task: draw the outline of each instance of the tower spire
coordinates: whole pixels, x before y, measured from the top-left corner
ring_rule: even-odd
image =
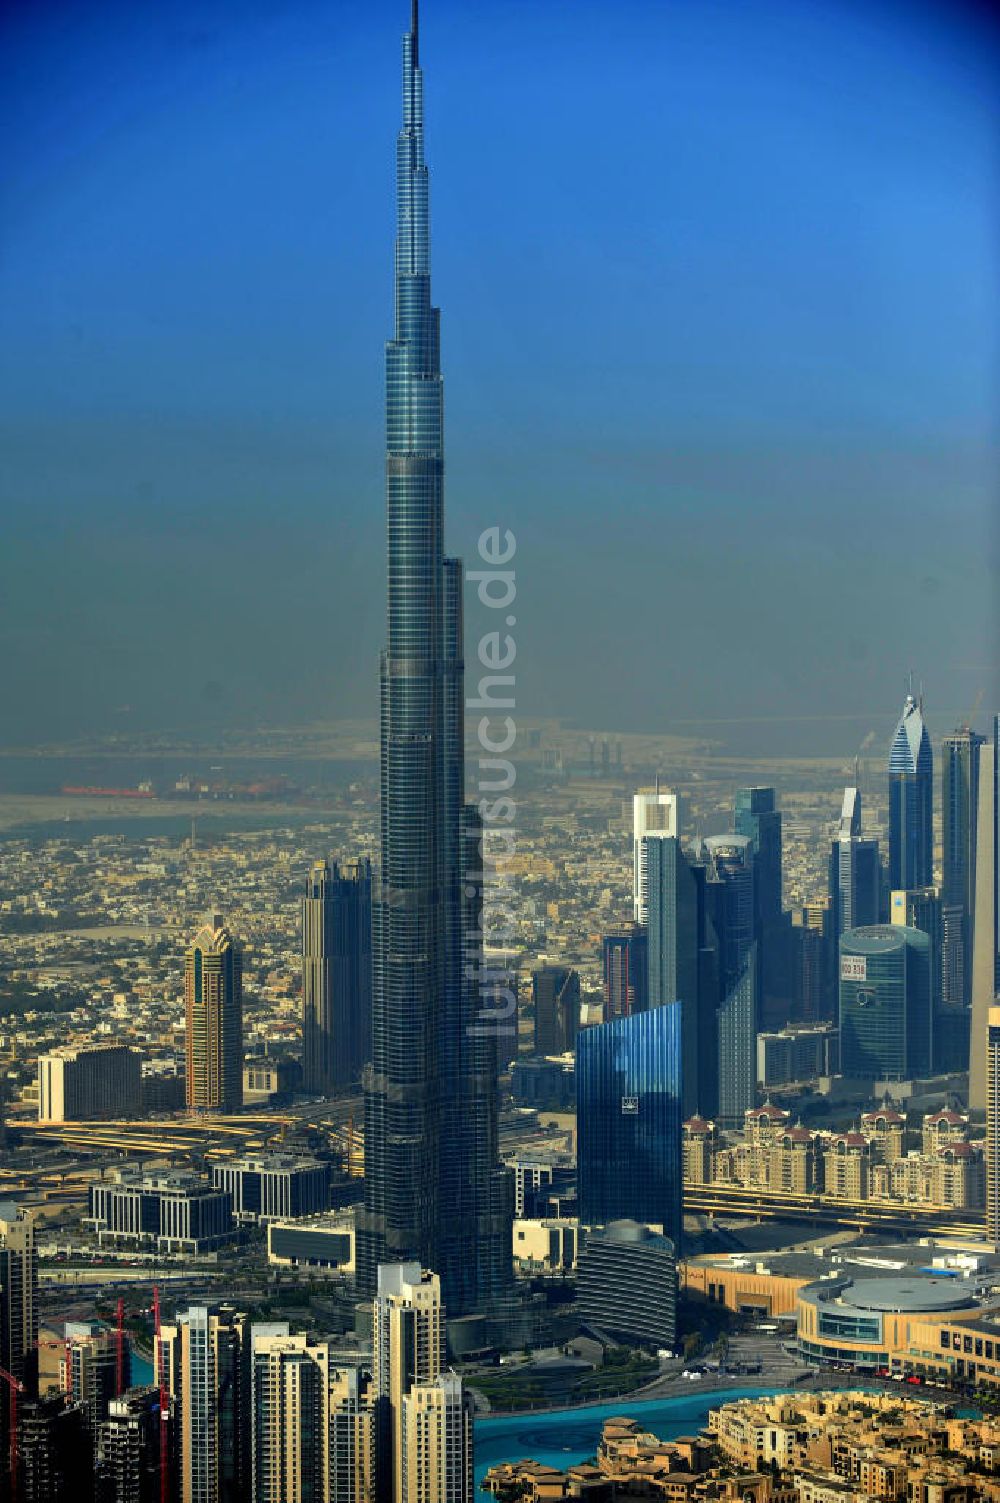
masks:
[[[412,54],[414,66],[419,66],[419,0],[411,0],[411,34],[413,39]]]

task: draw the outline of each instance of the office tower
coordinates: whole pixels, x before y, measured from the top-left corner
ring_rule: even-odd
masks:
[[[775,789],[764,786],[752,786],[738,789],[735,796],[734,827],[737,833],[750,839],[754,854],[754,876],[755,912],[759,925],[779,919],[782,912],[782,815],[775,807]]]
[[[36,1241],[35,1211],[10,1201],[0,1200],[0,1367],[25,1384],[27,1392],[34,1392],[37,1381],[37,1355],[35,1351],[38,1333],[38,1259]],[[0,1401],[0,1413],[5,1411]]]
[[[631,1345],[673,1350],[675,1344],[677,1287],[675,1247],[670,1240],[631,1220],[618,1220],[601,1232],[589,1234],[579,1253],[577,1285],[580,1318],[589,1325]]]
[[[137,1167],[111,1171],[107,1180],[91,1183],[88,1192],[89,1218],[101,1245],[123,1243],[169,1253],[206,1254],[235,1239],[232,1196],[211,1188],[198,1176],[188,1173],[143,1174]]]
[[[119,1384],[117,1333],[90,1322],[66,1322],[64,1329],[65,1344],[60,1362],[60,1385],[69,1398],[84,1406],[86,1424],[95,1445],[101,1424],[108,1418],[110,1402],[118,1395]],[[129,1387],[131,1364],[130,1342],[123,1336],[121,1355],[121,1391]]]
[[[679,812],[677,795],[667,790],[661,791],[658,783],[653,790],[643,790],[633,795],[633,905],[635,923],[646,925],[647,919],[646,871],[645,867],[646,855],[644,841],[653,835],[679,837]]]
[[[718,944],[719,970],[719,1002],[717,1020],[718,1098],[717,1116],[723,1123],[742,1124],[745,1112],[755,1104],[757,1019],[758,1013],[758,947],[755,935],[754,875],[752,847],[749,838],[732,833],[707,838],[702,844],[706,870],[706,906]]]
[[[971,1021],[969,1106],[980,1112],[987,1107],[987,1069],[981,1042],[986,1035],[989,1012],[1000,992],[1000,892],[997,887],[1000,869],[1000,715],[993,722],[994,740],[982,758],[978,782],[972,922],[971,999]]]
[[[965,1070],[968,1066],[968,1021],[965,1009],[945,1005],[942,996],[942,946],[943,940],[942,907],[938,889],[931,886],[908,891],[891,891],[889,905],[890,924],[915,928],[926,934],[929,941],[931,987],[931,1002],[933,1017],[933,1056],[935,1072],[941,1073]]]
[[[922,701],[908,694],[891,744],[888,767],[889,797],[889,884],[891,889],[914,889],[929,886],[932,881],[933,838],[932,829],[933,783],[933,757],[930,739],[924,722]]]
[[[682,1222],[682,1029],[681,1004],[673,1002],[627,1018],[585,1029],[578,1038],[576,1062],[578,1193],[579,1221],[586,1225],[603,1225],[624,1219],[660,1226],[675,1245],[679,1245]]]
[[[38,1058],[39,1120],[55,1122],[94,1120],[104,1118],[122,1119],[139,1116],[141,1065],[139,1054],[124,1046],[98,1046],[59,1049]]]
[[[211,1170],[213,1187],[227,1194],[231,1199],[233,1217],[238,1223],[252,1225],[284,1217],[299,1217],[317,1214],[328,1209],[330,1204],[330,1168],[327,1163],[307,1158],[298,1158],[288,1154],[271,1153],[214,1163]]]
[[[840,1004],[841,1068],[843,1075],[880,1080],[905,1080],[927,1075],[933,1066],[930,946],[927,934],[905,925],[876,925],[846,931],[840,938]]]
[[[675,836],[647,838],[644,862],[647,884],[648,1007],[654,1008],[673,1003],[681,1003],[683,1116],[714,1115],[718,1105],[718,1042],[719,958],[716,934],[707,910],[706,869],[689,861]]]
[[[378,1291],[374,1304],[374,1383],[376,1402],[375,1496],[379,1503],[472,1503],[472,1406],[457,1377],[443,1372],[444,1318],[439,1277],[414,1263],[382,1265],[378,1272]]]
[[[154,1386],[131,1388],[125,1394],[110,1400],[107,1417],[100,1427],[97,1442],[96,1474],[98,1503],[159,1503],[159,1447],[160,1425],[159,1389]]]
[[[981,752],[986,739],[965,725],[944,739],[942,753],[942,912],[943,934],[942,972],[943,997],[946,1003],[956,1006],[968,1005],[971,999],[972,917],[976,869],[976,844]]]
[[[303,974],[303,1090],[325,1096],[342,1090],[359,1080],[371,1048],[371,864],[366,860],[341,866],[317,861],[308,876],[302,912]]]
[[[834,907],[831,895],[827,893],[823,898],[812,900],[793,912],[792,925],[797,934],[799,952],[798,1013],[803,1022],[813,1022],[834,1016],[837,1010],[834,986],[834,944],[833,937]]]
[[[93,1496],[93,1459],[91,1441],[86,1427],[84,1406],[69,1401],[62,1395],[40,1398],[20,1399],[18,1405],[18,1428],[19,1470],[18,1485],[1,1494],[5,1499],[17,1497],[17,1503],[89,1503]]]
[[[643,926],[632,923],[620,932],[604,937],[602,945],[603,991],[603,1020],[607,1022],[645,1010],[648,1004],[647,991],[647,931]]]
[[[552,1055],[568,1052],[574,1048],[579,1027],[581,997],[579,975],[571,968],[546,964],[532,972],[532,981],[535,1017],[534,1022],[534,1049],[537,1054]]]
[[[219,916],[213,916],[197,933],[185,956],[186,1064],[186,1098],[188,1110],[200,1112],[232,1112],[242,1107],[242,952]]]
[[[303,1333],[291,1335],[287,1324],[254,1324],[251,1333],[252,1436],[251,1503],[324,1503],[331,1497],[328,1398],[330,1366],[328,1343],[312,1341]]]
[[[863,837],[861,831],[861,794],[857,788],[849,787],[845,789],[837,840],[832,843],[830,865],[830,894],[833,911],[833,942],[847,929],[874,925],[880,921],[882,874],[877,840]]]
[[[245,1480],[250,1472],[249,1334],[244,1315],[228,1308],[212,1311],[204,1307],[192,1307],[178,1316],[175,1326],[163,1326],[153,1361],[160,1364],[172,1400],[178,1401],[180,1415],[179,1442],[180,1503],[246,1503]]]
[[[982,1039],[974,1041],[971,1052],[973,1059],[978,1053],[986,1055],[986,1147],[987,1193],[986,1215],[987,1237],[995,1245],[1000,1245],[1000,1005],[988,1009],[985,1049]]]
[[[403,122],[397,145],[397,220],[394,336],[387,346],[387,641],[381,667],[381,737],[380,868],[373,896],[373,994],[372,1063],[365,1076],[365,1205],[358,1217],[358,1282],[361,1290],[374,1295],[379,1263],[411,1259],[439,1271],[450,1314],[459,1315],[493,1296],[496,1273],[511,1262],[510,1231],[497,1202],[504,1180],[478,1172],[485,1145],[475,1137],[496,1110],[496,1079],[482,1044],[498,1019],[481,1019],[481,1001],[465,972],[481,970],[482,934],[470,932],[463,897],[467,872],[482,873],[488,836],[477,830],[475,866],[462,848],[469,817],[464,811],[464,702],[462,571],[460,560],[443,556],[443,397],[438,310],[431,305],[427,168],[424,162],[423,77],[420,67],[417,6],[414,0],[410,30],[403,39]],[[502,674],[479,681],[485,709],[503,698]],[[489,560],[507,561],[499,535]]]

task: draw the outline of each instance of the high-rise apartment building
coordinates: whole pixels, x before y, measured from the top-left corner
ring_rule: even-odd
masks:
[[[849,786],[845,791],[837,838],[832,844],[829,887],[831,900],[834,944],[846,929],[875,925],[880,922],[882,873],[877,840],[862,836],[862,811],[860,790]]]
[[[554,1055],[572,1051],[575,1045],[579,1027],[581,998],[579,974],[574,970],[565,966],[545,965],[532,972],[534,1011],[534,1049],[537,1054]]]
[[[156,1386],[135,1387],[109,1401],[107,1417],[101,1425],[98,1436],[95,1474],[97,1496],[101,1503],[159,1503],[159,1454],[160,1420],[159,1391]]]
[[[679,812],[677,795],[667,790],[660,790],[658,783],[654,790],[643,790],[633,795],[633,915],[636,923],[646,925],[647,917],[646,854],[644,842],[649,837],[662,836],[679,837]]]
[[[123,1337],[119,1370],[119,1356],[116,1332],[89,1322],[67,1322],[64,1328],[64,1346],[60,1364],[60,1386],[73,1401],[83,1405],[88,1429],[96,1445],[101,1424],[108,1418],[110,1402],[118,1395],[120,1378],[122,1392],[130,1385],[131,1351],[127,1337]]]
[[[228,1308],[213,1310],[195,1306],[180,1314],[173,1326],[164,1325],[154,1349],[154,1370],[163,1374],[171,1399],[177,1403],[180,1417],[177,1463],[180,1475],[179,1503],[246,1503],[246,1480],[250,1475],[250,1388],[249,1333],[245,1315]]]
[[[642,925],[633,924],[617,933],[605,936],[602,943],[603,999],[603,1018],[605,1022],[646,1010],[648,1004],[647,987],[648,954],[647,949],[647,931]]]
[[[848,930],[840,938],[840,1006],[841,1068],[843,1075],[880,1080],[904,1080],[927,1075],[933,1066],[930,941],[924,932],[904,925],[877,925]]]
[[[944,738],[942,749],[942,985],[944,1002],[956,1006],[968,1006],[971,996],[972,920],[976,872],[976,846],[981,754],[986,739],[965,725]]]
[[[93,1470],[92,1446],[86,1426],[83,1406],[72,1402],[61,1394],[39,1398],[21,1398],[18,1404],[18,1427],[19,1473],[17,1484],[0,1493],[4,1500],[17,1498],[17,1503],[89,1503]],[[5,1449],[2,1465],[6,1462],[8,1453]]]
[[[758,1025],[758,945],[756,940],[753,853],[750,838],[733,833],[710,837],[703,842],[703,855],[706,866],[706,904],[718,945],[719,967],[719,998],[717,1034],[718,1083],[718,1107],[715,1115],[723,1122],[739,1125],[756,1100],[756,1036]]]
[[[57,1122],[136,1117],[141,1109],[141,1062],[139,1054],[125,1046],[109,1045],[59,1049],[38,1058],[39,1120]]]
[[[444,1371],[444,1315],[439,1277],[414,1263],[381,1265],[374,1309],[374,1384],[376,1403],[375,1496],[379,1503],[472,1503],[472,1405],[458,1378]]]
[[[303,1333],[292,1335],[287,1324],[255,1324],[251,1331],[251,1442],[250,1503],[323,1503],[331,1497],[329,1427],[330,1354],[327,1342],[313,1342]]]
[[[889,885],[892,890],[923,888],[932,883],[933,836],[932,829],[933,785],[933,757],[930,739],[923,717],[922,699],[916,700],[908,694],[890,748],[888,767],[889,801]]]
[[[496,1048],[501,1021],[495,1012],[482,1016],[482,934],[472,916],[481,909],[482,872],[492,849],[490,828],[464,806],[464,639],[461,562],[444,556],[444,443],[439,311],[431,303],[428,171],[424,161],[423,75],[420,65],[417,2],[403,43],[403,120],[396,151],[397,199],[394,336],[387,345],[387,641],[381,667],[380,869],[373,893],[372,1061],[365,1075],[365,1203],[357,1224],[358,1283],[362,1292],[376,1293],[378,1264],[409,1259],[438,1270],[452,1315],[479,1308],[512,1279],[509,1188],[495,1156]],[[480,698],[502,710],[503,675],[482,679]],[[514,549],[498,535],[487,560],[503,566]]]
[[[987,1181],[986,1204],[986,1226],[988,1239],[996,1245],[1000,1245],[1000,1005],[988,1009],[985,1039],[974,1040],[971,1052],[973,1059],[979,1051],[986,1055],[986,1175]]]
[[[982,1111],[987,1105],[987,1069],[981,1042],[986,1035],[989,1013],[1000,994],[1000,799],[1000,716],[995,716],[993,722],[994,739],[982,755],[978,785],[975,851],[975,877],[972,909],[971,1018],[969,1106]]]
[[[219,916],[213,916],[197,933],[185,956],[186,1068],[186,1097],[188,1109],[197,1112],[233,1112],[242,1106],[243,1043],[242,1038],[242,951]]]
[[[38,1333],[38,1262],[35,1213],[31,1208],[0,1200],[0,1366],[32,1392],[37,1382],[37,1355],[35,1351]]]
[[[718,1106],[718,1067],[719,954],[716,934],[709,915],[706,888],[706,867],[690,862],[675,836],[648,838],[644,864],[647,884],[648,1006],[653,1008],[676,1002],[681,1005],[683,1116],[713,1116]]]
[[[371,864],[366,860],[341,866],[323,861],[314,864],[308,877],[302,911],[303,975],[303,1089],[327,1096],[358,1081],[371,1049],[371,977],[372,955],[371,902]]]
[[[666,1236],[679,1246],[682,1222],[682,1003],[675,1002],[652,1008],[647,1012],[586,1029],[578,1037],[576,1058],[578,1198],[579,1220],[583,1225],[603,1225],[623,1219],[661,1226]]]
[[[892,891],[889,900],[889,920],[891,924],[915,928],[926,934],[929,942],[931,985],[931,1003],[933,1014],[933,1049],[934,1067],[939,1073],[964,1070],[968,1065],[968,1031],[965,1010],[944,1006],[942,995],[942,947],[943,941],[942,908],[939,889],[929,886],[907,891]]]

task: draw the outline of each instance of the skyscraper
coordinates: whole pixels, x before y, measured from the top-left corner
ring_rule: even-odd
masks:
[[[881,867],[877,840],[862,836],[862,810],[860,789],[849,787],[845,789],[837,839],[832,843],[830,865],[830,894],[833,911],[833,930],[834,942],[846,929],[874,925],[880,921],[881,891]]]
[[[942,753],[942,913],[943,931],[942,954],[942,985],[944,1002],[954,1006],[968,1005],[971,995],[972,921],[976,873],[976,853],[981,751],[986,739],[965,725],[944,739]]]
[[[132,1388],[121,1396],[110,1399],[107,1419],[101,1424],[98,1437],[96,1474],[98,1498],[104,1503],[157,1503],[159,1491],[159,1441],[160,1425],[159,1392],[156,1386]]]
[[[982,761],[978,785],[975,850],[975,875],[972,912],[971,1017],[969,1104],[973,1110],[984,1110],[987,1105],[987,1073],[982,1041],[986,1034],[990,1012],[1000,992],[1000,855],[1000,715],[993,720],[994,739]]]
[[[374,1384],[376,1403],[375,1495],[378,1503],[472,1503],[472,1408],[457,1376],[444,1372],[444,1315],[439,1277],[414,1263],[381,1266],[374,1308]]]
[[[677,795],[667,790],[660,791],[658,782],[654,790],[642,790],[633,796],[633,905],[635,922],[645,925],[647,921],[646,856],[644,842],[647,837],[656,835],[679,837],[679,813]]]
[[[578,1038],[576,1059],[579,1220],[586,1225],[603,1225],[624,1219],[662,1226],[666,1236],[678,1247],[682,1223],[682,1199],[681,1004],[674,1002],[628,1018],[585,1029]]]
[[[716,933],[708,912],[705,867],[689,861],[676,837],[647,838],[644,862],[647,884],[648,1007],[653,1008],[676,1002],[681,1005],[683,1117],[696,1115],[713,1116],[718,1108],[718,1066],[719,957]]]
[[[242,952],[219,916],[213,916],[197,933],[185,956],[186,1060],[186,1097],[188,1110],[203,1112],[231,1112],[242,1106]]]
[[[302,912],[303,976],[303,1086],[306,1091],[329,1095],[358,1081],[371,1049],[371,865],[367,860],[341,866],[323,861],[314,864],[308,876]]]
[[[361,1291],[376,1293],[378,1264],[411,1259],[438,1270],[450,1314],[461,1314],[496,1293],[496,1279],[511,1262],[510,1230],[499,1202],[506,1182],[494,1169],[480,1173],[496,1110],[495,1046],[485,1035],[496,1019],[483,1018],[478,988],[468,977],[481,975],[482,943],[463,897],[481,885],[482,829],[464,808],[464,703],[462,569],[459,560],[443,556],[443,408],[439,310],[431,305],[428,194],[417,5],[413,0],[411,29],[403,38],[403,120],[396,151],[397,215],[394,336],[387,345],[387,644],[381,660],[381,739],[380,868],[373,896],[373,968],[372,1063],[365,1076],[365,1205],[358,1217],[358,1281]]]
[[[755,909],[759,926],[780,918],[782,910],[782,816],[775,806],[775,789],[765,786],[752,786],[738,789],[735,796],[734,827],[737,833],[750,839],[754,853],[755,871],[754,877]]]
[[[706,903],[718,944],[719,970],[719,1002],[717,1032],[718,1062],[718,1117],[727,1123],[742,1124],[745,1112],[753,1107],[756,1097],[756,1036],[758,1024],[758,949],[755,928],[753,849],[749,838],[733,833],[710,837],[702,843],[707,870]]]
[[[175,1326],[162,1326],[154,1355],[154,1371],[162,1371],[172,1399],[178,1402],[180,1417],[179,1469],[180,1473],[180,1503],[246,1503],[245,1480],[250,1474],[249,1334],[244,1315],[226,1307],[217,1311],[195,1305],[179,1316]]]
[[[35,1349],[38,1333],[38,1261],[34,1210],[10,1201],[0,1201],[0,1365],[31,1392],[37,1381],[37,1356]]]
[[[843,1075],[880,1080],[901,1080],[926,1075],[932,1067],[932,1021],[929,936],[906,925],[876,925],[846,931],[840,938],[840,1010],[841,1066]]]
[[[579,974],[574,970],[565,966],[547,965],[535,970],[532,975],[534,1007],[534,1047],[536,1053],[546,1055],[562,1054],[574,1048],[579,1026],[581,997]]]
[[[973,1041],[972,1056],[984,1053],[986,1062],[986,1158],[987,1176],[986,1217],[987,1237],[995,1245],[1000,1245],[1000,1005],[988,1009],[986,1039],[981,1038]]]
[[[922,701],[908,694],[891,744],[888,767],[889,797],[889,884],[891,889],[913,889],[928,886],[932,881],[933,836],[932,831],[933,784],[933,757],[930,739],[924,722]]]
[[[604,999],[603,1018],[605,1022],[647,1010],[647,931],[642,925],[633,924],[617,933],[605,936],[602,945],[603,994]]]
[[[328,1343],[311,1341],[304,1333],[290,1334],[288,1324],[253,1325],[251,1335],[251,1444],[250,1503],[324,1503],[331,1495],[328,1400],[330,1360]]]

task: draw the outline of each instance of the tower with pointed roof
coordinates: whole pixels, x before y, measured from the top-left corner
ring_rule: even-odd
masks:
[[[932,878],[933,752],[924,719],[922,699],[908,694],[891,744],[888,769],[889,785],[889,884],[891,889],[910,890],[930,885]]]

